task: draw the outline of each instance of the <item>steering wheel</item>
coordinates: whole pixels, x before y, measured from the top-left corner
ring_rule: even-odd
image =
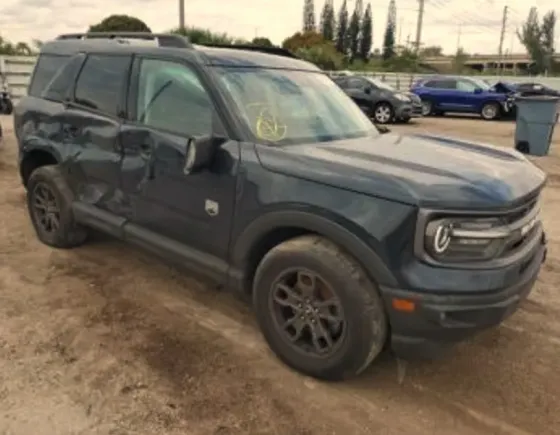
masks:
[[[258,113],[256,117],[252,117],[255,121],[254,131],[259,139],[266,140],[272,142],[278,142],[285,138],[288,130],[287,125],[283,123],[274,115],[272,113],[268,104],[264,103],[251,103],[246,105],[246,109],[255,109]]]

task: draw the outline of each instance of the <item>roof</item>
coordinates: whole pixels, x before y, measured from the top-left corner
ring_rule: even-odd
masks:
[[[219,47],[211,47],[199,45],[194,45],[195,49],[205,55],[208,61],[206,64],[216,66],[254,67],[301,70],[320,72],[321,70],[312,63],[295,58],[272,54],[232,47],[231,48]]]
[[[313,64],[299,59],[288,51],[280,48],[261,48],[253,46],[217,46],[193,45],[185,38],[174,35],[163,35],[144,33],[130,33],[116,32],[112,34],[99,33],[87,34],[74,34],[60,35],[57,39],[45,43],[41,49],[41,53],[65,55],[70,55],[80,52],[99,52],[121,54],[131,53],[146,54],[165,54],[177,57],[187,56],[206,65],[219,66],[254,67],[301,70],[318,72],[322,71]]]

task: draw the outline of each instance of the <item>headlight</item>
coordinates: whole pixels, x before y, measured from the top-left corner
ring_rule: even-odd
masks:
[[[395,97],[399,100],[405,102],[411,102],[411,99],[407,96],[403,94],[395,94]]]
[[[481,219],[438,219],[430,222],[426,227],[424,238],[424,249],[434,260],[449,262],[482,261],[491,259],[499,255],[506,244],[510,232],[504,229],[502,220],[495,218],[485,218]]]

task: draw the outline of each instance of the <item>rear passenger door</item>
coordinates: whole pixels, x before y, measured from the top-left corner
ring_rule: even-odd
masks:
[[[444,111],[452,111],[457,108],[456,96],[457,98],[456,89],[456,80],[452,79],[436,79],[426,82],[424,87],[428,89],[427,95],[432,101],[436,109]]]
[[[132,55],[96,54],[88,54],[77,78],[71,97],[66,100],[63,125],[63,139],[72,151],[73,155],[69,162],[73,174],[74,188],[79,200],[117,214],[122,214],[119,192],[120,186],[120,168],[122,155],[118,141],[119,130],[125,113],[125,90],[132,59]]]

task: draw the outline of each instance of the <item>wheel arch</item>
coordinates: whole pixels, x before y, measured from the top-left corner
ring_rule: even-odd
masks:
[[[61,161],[58,153],[51,149],[46,147],[34,146],[36,147],[24,147],[22,150],[22,156],[20,164],[20,175],[24,186],[27,186],[28,181],[31,174],[37,168],[47,165],[57,164]]]
[[[279,211],[268,213],[258,218],[246,227],[237,239],[232,250],[232,269],[230,273],[230,283],[241,293],[246,295],[251,293],[253,276],[260,262],[266,253],[275,246],[287,240],[306,234],[315,234],[326,238],[338,245],[354,258],[364,269],[370,278],[376,283],[391,286],[397,286],[397,280],[378,254],[355,234],[340,224],[332,220],[314,213],[299,211]]]

